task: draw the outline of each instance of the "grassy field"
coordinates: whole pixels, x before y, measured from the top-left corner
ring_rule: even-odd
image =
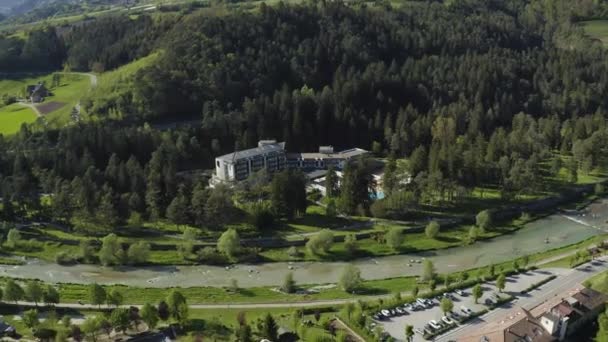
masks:
[[[144,68],[153,64],[158,59],[162,52],[157,52],[150,55],[120,67],[114,70],[108,71],[98,76],[98,86],[90,91],[83,99],[83,103],[88,103],[92,104],[89,111],[94,113],[98,111],[97,105],[103,106],[111,102],[116,102],[123,92],[131,88],[135,73]],[[101,118],[93,116],[86,117],[91,120],[96,120]],[[113,119],[121,119],[117,117]]]
[[[608,271],[606,271],[592,277],[584,282],[584,285],[598,291],[608,294]]]
[[[10,135],[15,133],[19,131],[23,123],[29,124],[35,122],[37,118],[37,116],[32,109],[26,107],[19,104],[11,104],[11,105],[0,107],[0,134],[5,135]],[[0,85],[2,82],[0,80]]]
[[[588,35],[592,38],[601,41],[604,46],[608,46],[608,20],[593,20],[589,21],[584,21],[580,23],[583,28]]]
[[[90,85],[90,81],[87,76],[70,74],[62,74],[58,85],[52,87],[52,82],[53,74],[28,75],[18,74],[9,76],[5,74],[0,77],[0,95],[7,94],[16,96],[20,98],[24,97],[25,90],[26,86],[44,82],[49,90],[52,92],[52,96],[47,97],[43,103],[35,105],[45,114],[44,117],[47,124],[56,127],[62,126],[70,122],[70,114],[73,108],[81,98],[84,89],[89,89]],[[36,121],[37,117],[35,113],[30,109],[17,104],[4,107],[0,107],[0,133],[7,135],[17,133],[23,123],[32,123]],[[49,106],[54,107],[45,112],[44,108]]]

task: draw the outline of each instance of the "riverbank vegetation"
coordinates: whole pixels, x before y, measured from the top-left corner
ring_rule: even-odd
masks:
[[[376,296],[389,296],[397,292],[408,296],[415,288],[421,293],[430,289],[431,285],[427,281],[419,282],[418,277],[408,276],[378,280],[363,280],[357,287],[355,293],[347,292],[337,286],[308,285],[294,284],[298,290],[292,294],[286,293],[271,287],[246,287],[236,282],[223,288],[217,287],[195,287],[179,289],[188,299],[191,304],[234,303],[287,302],[306,302],[323,300],[346,299],[372,299]],[[590,238],[582,242],[527,256],[523,255],[515,259],[496,264],[446,275],[442,274],[438,275],[434,285],[437,290],[446,285],[445,276],[449,278],[449,284],[455,285],[463,281],[496,275],[502,272],[509,272],[522,268],[541,264],[545,261],[550,261],[560,259],[582,251],[591,246],[595,246],[608,236],[603,235],[596,237]],[[122,294],[124,301],[133,304],[142,304],[148,301],[158,301],[166,295],[167,289],[163,288],[148,288],[114,285],[116,286],[104,286],[107,293],[118,291]],[[57,284],[57,288],[61,296],[61,303],[75,303],[87,297],[89,286],[78,284]],[[0,287],[6,283],[7,278],[0,278]]]

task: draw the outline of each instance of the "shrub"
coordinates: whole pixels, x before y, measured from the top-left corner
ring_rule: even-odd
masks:
[[[327,253],[330,249],[333,243],[333,233],[329,230],[325,229],[320,232],[312,237],[310,239],[306,244],[306,247],[311,254],[315,255],[319,255],[322,253]]]
[[[63,265],[68,265],[76,263],[76,258],[72,255],[65,251],[61,251],[56,254],[55,258],[55,262],[58,264]]]
[[[215,248],[211,247],[204,247],[197,252],[197,256],[199,261],[204,262],[208,264],[224,264],[228,262],[228,260],[226,256],[218,252]]]

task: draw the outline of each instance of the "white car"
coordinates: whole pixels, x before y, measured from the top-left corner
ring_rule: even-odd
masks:
[[[441,328],[440,324],[436,321],[435,320],[431,320],[430,322],[429,320],[429,324],[432,328],[436,329],[436,330]]]
[[[460,296],[466,296],[466,293],[463,291],[458,289],[454,291]]]
[[[382,311],[381,309],[381,314],[385,316],[386,317],[391,317],[390,311],[389,310],[383,309]]]
[[[454,324],[454,321],[449,318],[450,317],[445,316],[443,318],[442,316],[442,321],[448,325],[450,325]]]
[[[468,315],[472,314],[473,312],[472,310],[464,306],[460,306],[462,307],[460,308],[462,312]]]

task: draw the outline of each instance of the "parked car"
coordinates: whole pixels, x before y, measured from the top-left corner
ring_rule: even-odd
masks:
[[[401,315],[405,314],[404,313],[403,309],[402,309],[398,307],[396,307],[395,310],[397,313],[397,314]]]
[[[472,310],[464,306],[460,306],[462,307],[460,308],[463,313],[467,315],[471,315],[473,312]]]
[[[386,317],[391,317],[391,314],[389,310],[383,309],[382,311],[381,309],[381,314],[385,316]]]
[[[459,289],[458,289],[454,291],[457,293],[455,294],[458,294],[460,296],[466,296],[467,294],[467,293]]]
[[[492,305],[496,303],[496,301],[494,299],[490,298],[486,298],[484,302],[487,305]]]
[[[449,316],[444,316],[443,318],[442,316],[442,321],[448,325],[451,325],[455,323],[455,322],[448,317]]]
[[[436,330],[441,328],[440,324],[435,320],[431,320],[430,322],[429,320],[429,324],[433,329],[437,329]]]
[[[462,316],[456,312],[450,312],[449,315],[452,319],[459,320],[463,317]]]

